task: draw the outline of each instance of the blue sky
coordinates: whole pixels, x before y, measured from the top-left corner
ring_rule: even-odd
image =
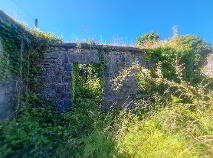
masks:
[[[0,9],[1,9],[10,15],[22,21],[32,27],[34,23],[33,19],[38,17],[39,27],[42,31],[55,33],[56,35],[61,36],[67,41],[83,41],[91,39],[100,42],[110,43],[133,44],[135,39],[141,34],[154,31],[160,33],[163,40],[172,36],[172,25],[179,25],[180,27],[181,34],[192,34],[197,35],[211,43],[213,43],[213,0],[0,0]]]

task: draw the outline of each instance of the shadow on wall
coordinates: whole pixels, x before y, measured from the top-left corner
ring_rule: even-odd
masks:
[[[10,90],[15,88],[15,85],[11,82],[7,80],[8,81],[2,82],[0,84],[0,119],[4,119],[8,117],[12,112],[11,95],[12,95]],[[0,61],[3,57],[3,46],[1,42],[1,37],[0,39]],[[4,74],[4,72],[3,74],[0,68],[0,71],[1,75]],[[0,67],[2,67],[1,63],[0,62]],[[2,75],[1,77],[3,77]]]
[[[2,119],[6,118],[10,115],[11,111],[11,108],[9,104],[8,103],[9,101],[5,94],[6,94],[7,88],[0,85],[0,119]]]

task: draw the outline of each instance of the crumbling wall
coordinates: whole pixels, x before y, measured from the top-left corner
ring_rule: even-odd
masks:
[[[72,99],[73,101],[73,95],[72,80],[72,68],[73,64],[77,63],[90,64],[94,63],[98,64],[102,64],[104,67],[103,77],[104,81],[103,108],[107,110],[116,107],[125,107],[135,106],[132,102],[137,93],[137,82],[136,75],[137,71],[137,66],[148,66],[144,59],[144,54],[142,49],[140,49],[116,46],[111,46],[105,45],[101,47],[100,45],[94,46],[84,45],[84,47],[79,48],[74,44],[70,44],[72,47],[67,46],[68,44],[63,44],[55,50],[45,53],[44,58],[42,65],[44,67],[43,72],[43,84],[41,92],[46,99],[55,101],[57,109],[61,112],[65,112],[73,106]]]

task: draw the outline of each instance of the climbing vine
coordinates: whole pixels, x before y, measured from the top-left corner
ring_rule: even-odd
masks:
[[[16,87],[17,96],[16,100],[18,100],[18,104],[20,104],[21,98],[27,93],[37,93],[39,87],[42,79],[38,76],[41,72],[42,68],[39,62],[43,57],[43,52],[48,49],[52,49],[49,45],[53,43],[59,42],[62,40],[51,34],[42,32],[37,29],[33,28],[34,29],[29,29],[25,26],[20,24],[11,24],[0,22],[0,28],[1,42],[3,47],[3,51],[1,52],[0,59],[0,84],[15,83]]]

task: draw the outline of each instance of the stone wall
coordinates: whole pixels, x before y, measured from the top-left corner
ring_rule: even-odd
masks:
[[[43,77],[43,82],[42,93],[45,98],[49,100],[54,100],[56,104],[58,111],[63,112],[67,111],[73,106],[72,99],[73,101],[72,74],[72,68],[73,64],[80,63],[89,64],[93,63],[100,64],[104,64],[105,69],[103,73],[104,85],[104,100],[103,107],[107,110],[117,106],[121,107],[126,106],[133,106],[132,100],[137,93],[137,86],[136,75],[137,69],[135,69],[135,66],[151,66],[152,64],[147,65],[144,60],[144,50],[132,47],[124,47],[105,45],[89,45],[84,43],[80,45],[73,43],[65,43],[57,46],[55,51],[46,52],[42,64],[44,66]]]
[[[137,69],[135,69],[136,64],[137,65],[143,66],[145,65],[144,58],[143,54],[139,53],[121,52],[117,52],[111,51],[113,52],[109,52],[106,54],[107,60],[106,71],[104,77],[104,105],[105,109],[110,109],[116,106],[122,107],[126,107],[133,106],[133,103],[131,103],[134,99],[134,98],[137,93],[137,84],[136,75]]]

